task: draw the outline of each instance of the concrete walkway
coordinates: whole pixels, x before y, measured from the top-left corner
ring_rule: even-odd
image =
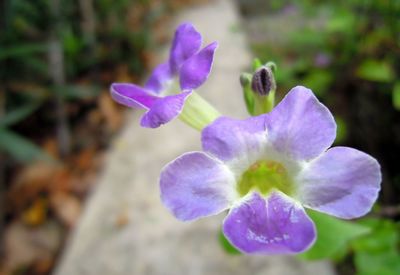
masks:
[[[139,112],[130,112],[126,128],[115,141],[111,149],[107,163],[97,188],[88,202],[80,223],[73,235],[55,273],[59,275],[196,275],[204,274],[211,275],[259,274],[270,275],[312,274],[325,275],[334,274],[329,264],[324,262],[312,263],[302,262],[292,257],[272,256],[234,256],[226,254],[219,245],[217,237],[224,214],[191,223],[183,223],[178,221],[163,207],[159,198],[158,176],[163,165],[185,152],[200,149],[200,134],[177,120],[156,130],[139,128]],[[246,47],[243,33],[231,32],[240,23],[232,1],[222,0],[184,12],[178,19],[176,25],[183,21],[191,21],[205,37],[207,43],[217,40],[220,45],[216,55],[216,60],[211,78],[199,93],[212,102],[224,114],[236,117],[246,117],[238,80],[240,72],[250,64],[251,57]]]

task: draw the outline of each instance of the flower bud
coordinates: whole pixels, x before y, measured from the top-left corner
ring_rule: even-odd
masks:
[[[242,87],[243,88],[244,88],[250,85],[251,83],[252,75],[248,73],[242,73],[240,76],[240,83]]]
[[[275,91],[276,89],[276,85],[273,73],[270,67],[268,66],[261,66],[254,74],[251,83],[251,87],[253,91],[259,95],[263,96],[267,96],[271,91]]]
[[[240,76],[240,83],[242,87],[243,91],[243,94],[247,110],[250,113],[248,114],[254,115],[254,106],[255,102],[254,96],[255,96],[251,88],[251,85],[252,75],[248,73],[242,73]]]

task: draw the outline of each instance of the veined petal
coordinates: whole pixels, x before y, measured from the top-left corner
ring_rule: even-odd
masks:
[[[232,244],[244,253],[273,254],[290,254],[302,252],[309,248],[315,240],[316,234],[315,225],[305,212],[301,205],[297,204],[290,198],[278,191],[273,191],[266,200],[255,192],[238,206],[232,209],[224,221],[223,228],[224,234]]]
[[[381,177],[380,167],[377,161],[369,155],[355,149],[346,147],[333,147],[311,162],[307,168],[299,175],[298,182],[298,200],[306,207],[341,218],[347,219],[356,218],[365,215],[370,210],[377,198],[380,189]]]
[[[164,97],[159,97],[154,103],[151,107],[148,112],[146,112],[142,118],[141,122],[141,126],[149,128],[156,128],[170,121],[176,117],[180,114],[183,108],[186,98],[193,92],[187,91],[176,95],[172,95]]]
[[[169,63],[162,63],[155,68],[147,81],[145,85],[145,88],[154,92],[155,93],[160,93],[165,87],[168,81],[172,80],[172,74],[170,68]]]
[[[202,152],[191,152],[183,155],[166,165],[161,174],[160,180],[161,196],[162,201],[167,208],[179,219],[184,221],[193,220],[203,217],[217,214],[226,209],[230,206],[234,195],[234,180],[233,176],[224,164]]]
[[[269,131],[269,138],[276,150],[298,160],[309,160],[319,155],[332,145],[336,135],[336,124],[332,115],[328,109],[313,95],[312,91],[304,87],[298,86],[290,91],[286,96],[267,116],[267,127]]]
[[[194,54],[200,49],[202,41],[201,35],[192,25],[188,23],[184,23],[179,26],[176,31],[174,37],[172,47],[170,52],[170,56],[169,63],[171,67],[171,71],[174,75],[178,71],[180,67],[183,63],[186,60]]]
[[[124,83],[113,83],[111,86],[111,95],[114,100],[119,103],[129,107],[132,107],[148,109],[157,101],[157,97],[150,95],[149,92],[141,87],[134,84]]]
[[[187,59],[183,64],[181,68],[179,73],[180,77],[180,85],[183,90],[188,89],[195,89],[204,83],[208,77],[212,66],[214,54],[218,43],[214,42],[204,48],[196,54]]]
[[[237,158],[245,157],[246,158],[250,157],[255,152],[259,152],[266,141],[265,116],[260,116],[256,117],[252,117],[244,120],[231,119],[226,117],[221,117],[202,130],[202,142],[203,150],[212,154],[221,160],[228,161]]]

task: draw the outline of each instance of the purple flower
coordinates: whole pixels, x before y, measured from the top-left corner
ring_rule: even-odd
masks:
[[[180,220],[189,221],[219,213],[230,208],[229,213],[223,223],[223,232],[233,245],[244,253],[279,254],[299,253],[306,250],[312,245],[316,237],[315,225],[305,211],[304,207],[345,219],[357,218],[367,213],[377,198],[381,180],[380,166],[374,158],[358,150],[346,147],[330,147],[335,139],[336,125],[333,117],[327,108],[321,104],[309,89],[298,86],[291,90],[283,100],[269,113],[243,120],[220,117],[202,131],[202,145],[204,152],[189,152],[179,157],[170,163],[163,169],[160,180],[161,196],[164,205]]]
[[[168,61],[156,67],[143,87],[134,84],[122,83],[115,83],[111,85],[111,94],[114,100],[126,106],[147,109],[141,120],[142,127],[155,128],[168,122],[180,114],[187,98],[191,95],[192,91],[204,83],[208,77],[212,65],[214,53],[218,44],[214,42],[200,50],[202,39],[201,34],[190,24],[186,23],[180,25],[176,30]],[[180,88],[174,86],[174,79],[179,77],[179,82]]]

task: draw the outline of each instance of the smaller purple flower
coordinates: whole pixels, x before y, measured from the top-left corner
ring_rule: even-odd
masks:
[[[346,147],[330,147],[335,139],[336,131],[336,124],[330,112],[313,94],[310,90],[299,86],[292,89],[280,103],[269,113],[243,120],[221,117],[202,130],[202,145],[204,152],[191,152],[183,155],[166,165],[160,176],[161,199],[165,206],[180,220],[189,221],[208,216],[230,209],[223,223],[223,231],[228,240],[243,253],[275,254],[289,254],[303,252],[313,244],[316,238],[315,225],[305,211],[304,207],[345,219],[352,219],[367,214],[376,200],[380,189],[381,175],[379,164],[374,158],[358,150]]]
[[[202,39],[201,35],[190,23],[183,23],[177,29],[173,41],[168,60],[156,67],[143,87],[134,84],[124,83],[113,83],[111,86],[111,94],[114,100],[121,104],[130,107],[141,108],[147,111],[143,116],[141,120],[141,126],[151,128],[156,128],[168,122],[178,116],[181,112],[185,102],[195,89],[202,85],[207,79],[212,67],[214,53],[218,44],[214,42],[201,49]],[[179,88],[175,84],[177,78],[179,81]]]

